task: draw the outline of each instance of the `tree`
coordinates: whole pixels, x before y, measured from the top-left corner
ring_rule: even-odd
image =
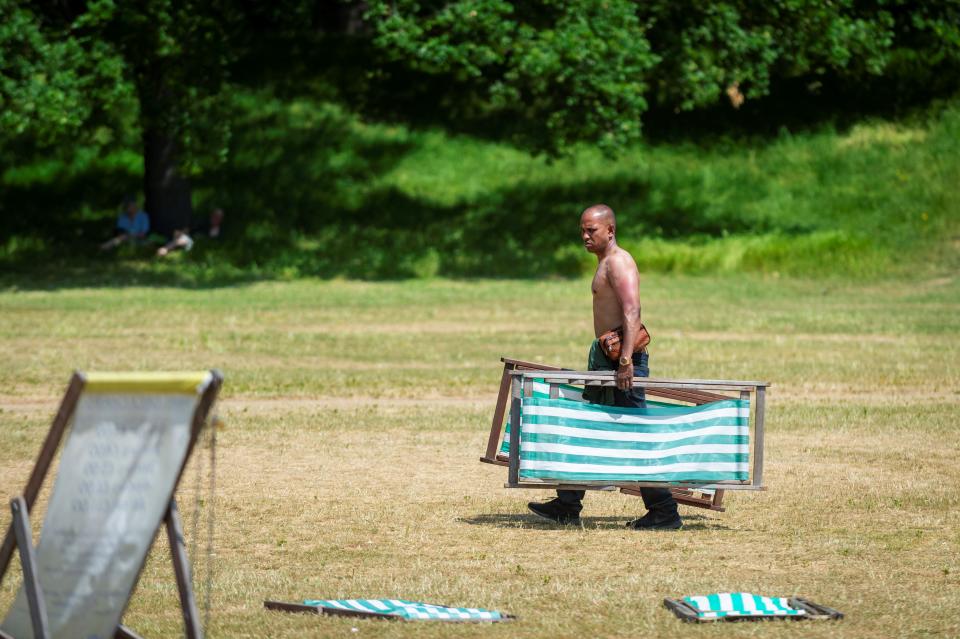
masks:
[[[217,117],[219,108],[218,95],[227,81],[227,68],[233,56],[226,33],[237,17],[230,3],[164,0],[151,0],[120,9],[110,0],[97,0],[86,5],[85,15],[97,14],[97,18],[84,21],[98,30],[101,37],[113,45],[124,60],[138,98],[144,159],[144,191],[147,210],[151,213],[154,227],[161,234],[170,235],[174,229],[189,226],[192,210],[190,172],[218,157],[228,131],[227,123]]]
[[[303,89],[371,116],[416,121],[435,116],[453,126],[511,140],[536,152],[563,153],[578,143],[596,144],[612,153],[640,138],[642,117],[651,104],[667,109],[692,110],[722,103],[727,97],[750,100],[767,94],[776,78],[834,75],[855,83],[881,76],[895,66],[949,80],[960,67],[960,1],[951,0],[841,0],[826,4],[813,0],[726,0],[704,3],[663,0],[545,0],[536,3],[501,0],[283,0],[267,3],[214,0],[149,0],[121,7],[113,0],[0,0],[0,147],[9,154],[19,139],[45,145],[85,135],[124,101],[136,100],[143,156],[146,205],[157,230],[166,233],[188,223],[192,206],[191,180],[223,162],[232,123],[222,99],[255,52],[269,45],[288,51],[288,65],[270,69],[263,81],[283,90],[299,90],[285,81],[297,73]]]
[[[366,15],[374,34],[374,42],[389,60],[425,74],[448,75],[468,89],[474,113],[499,115],[499,123],[518,123],[508,131],[515,141],[538,150],[558,152],[579,141],[593,142],[613,151],[640,137],[640,117],[647,107],[648,75],[660,60],[651,50],[644,25],[637,14],[637,4],[626,0],[583,0],[575,2],[512,3],[504,0],[467,0],[441,3],[373,0]]]
[[[52,143],[80,134],[86,125],[96,119],[98,111],[108,109],[125,98],[129,88],[125,83],[123,61],[109,46],[97,39],[77,34],[64,34],[62,28],[41,20],[35,13],[15,0],[0,0],[0,136],[0,148],[8,149],[16,140],[31,139],[40,144]]]
[[[716,2],[597,0],[548,0],[534,4],[502,0],[370,0],[367,16],[377,46],[397,65],[430,75],[443,75],[458,84],[454,108],[461,108],[464,94],[475,100],[474,113],[496,114],[519,125],[512,136],[553,152],[577,141],[594,142],[613,150],[639,136],[639,120],[649,104],[680,111],[709,107],[726,101],[728,92],[751,100],[768,95],[774,79],[834,76],[856,85],[880,77],[899,61],[912,61],[912,71],[955,78],[960,67],[960,3],[956,0],[890,0],[821,2],[817,0],[723,0]]]
[[[110,0],[44,2],[29,9],[10,0],[0,0],[11,20],[4,22],[0,36],[6,71],[0,91],[5,129],[16,135],[30,135],[48,143],[63,142],[81,133],[125,96],[132,94],[137,98],[144,162],[144,194],[153,229],[164,235],[189,224],[192,208],[189,178],[192,171],[217,159],[228,131],[227,122],[217,118],[219,103],[217,96],[226,81],[231,52],[226,43],[226,30],[232,24],[230,7],[211,2],[153,0],[122,8]]]

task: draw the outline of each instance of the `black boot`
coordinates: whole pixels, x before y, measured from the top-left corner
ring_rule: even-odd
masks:
[[[550,520],[560,524],[580,524],[579,511],[562,502],[558,497],[547,502],[531,502],[527,504],[530,511],[539,516]]]
[[[682,521],[675,506],[674,508],[653,508],[640,518],[630,521],[625,525],[629,528],[636,530],[674,530],[682,528]]]

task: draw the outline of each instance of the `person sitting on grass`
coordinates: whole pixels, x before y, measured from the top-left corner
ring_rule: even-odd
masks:
[[[138,207],[136,198],[129,196],[124,199],[121,211],[116,222],[116,236],[100,245],[101,250],[113,249],[126,242],[139,244],[146,240],[150,227],[149,215]]]
[[[174,231],[173,239],[157,250],[157,257],[164,257],[177,250],[181,249],[187,251],[192,249],[195,237],[206,237],[214,240],[221,236],[224,213],[221,208],[214,208],[211,212],[208,222],[191,229],[178,229]]]

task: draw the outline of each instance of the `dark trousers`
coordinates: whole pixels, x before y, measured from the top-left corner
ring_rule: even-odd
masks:
[[[649,510],[677,513],[677,504],[670,490],[666,488],[658,488],[646,487],[641,489],[641,497],[645,507]],[[618,407],[646,408],[645,393],[642,388],[633,388],[625,392],[615,388],[613,395],[614,405]],[[572,511],[578,514],[582,509],[582,500],[586,491],[578,490],[557,490],[558,499]],[[635,376],[649,377],[648,352],[633,353]]]

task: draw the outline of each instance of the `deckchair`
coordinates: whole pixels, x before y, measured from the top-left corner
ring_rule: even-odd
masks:
[[[395,599],[361,599],[327,600],[312,599],[298,603],[267,600],[263,604],[266,610],[283,612],[304,613],[328,616],[340,616],[409,621],[476,622],[503,622],[515,620],[514,616],[499,611],[476,608],[453,607]]]
[[[507,488],[616,489],[635,495],[645,486],[670,487],[679,503],[720,510],[724,489],[762,489],[764,396],[768,383],[751,381],[634,379],[634,386],[644,388],[648,397],[662,398],[668,401],[648,400],[649,409],[619,409],[582,403],[580,386],[615,386],[614,372],[571,371],[535,363],[504,359],[504,373],[486,454],[480,461],[509,466]],[[734,421],[724,426],[726,435],[695,442],[698,429],[690,426],[691,437],[670,436],[679,444],[696,445],[701,448],[681,448],[671,454],[666,443],[645,442],[643,433],[659,427],[661,439],[665,430],[678,430],[683,423],[710,423],[713,414],[725,414]],[[509,436],[501,436],[507,396],[512,397],[509,424],[521,423],[521,429],[510,429]],[[537,423],[546,420],[564,431],[558,439],[542,432]],[[614,445],[634,448],[624,454],[596,449],[611,446],[611,438],[635,443]],[[582,432],[572,432],[556,414],[567,415]],[[596,430],[623,429],[619,435],[596,436]],[[672,472],[660,472],[653,466],[673,461]],[[589,445],[578,448],[568,438],[581,439]],[[524,447],[520,443],[525,424],[529,433]],[[593,431],[581,427],[594,421]],[[750,435],[751,411],[754,431]],[[715,457],[728,451],[728,458]],[[656,448],[659,453],[641,452]],[[752,474],[747,463],[753,459]]]
[[[0,548],[0,581],[4,575],[17,548],[23,572],[23,583],[0,628],[2,638],[135,638],[139,635],[120,623],[161,523],[166,527],[187,638],[202,638],[179,513],[173,497],[176,487],[221,386],[223,377],[216,371],[192,373],[74,373],[23,493],[12,498],[13,520]],[[29,516],[60,444],[65,439],[37,548],[33,547]]]
[[[664,598],[664,605],[680,619],[686,622],[703,623],[722,621],[809,620],[838,620],[844,618],[844,613],[802,597],[771,597],[742,592],[724,592],[705,595],[692,595],[680,599]]]

